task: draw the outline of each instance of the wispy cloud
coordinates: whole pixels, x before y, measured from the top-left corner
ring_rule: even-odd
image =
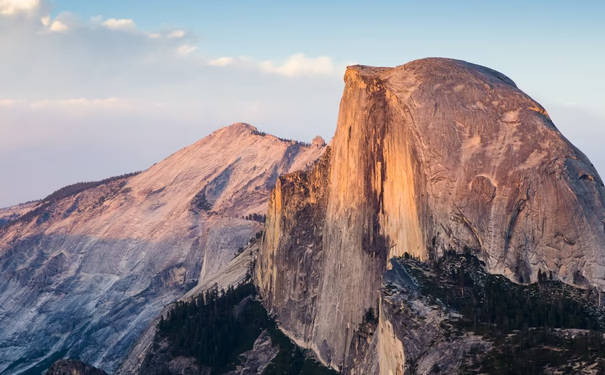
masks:
[[[261,69],[267,72],[274,73],[290,77],[305,75],[333,75],[335,71],[333,60],[328,56],[322,56],[315,58],[309,58],[302,53],[298,53],[287,59],[282,65],[276,64],[272,61],[265,61],[260,64]]]
[[[110,29],[119,30],[129,30],[131,31],[136,30],[136,26],[135,22],[131,19],[118,19],[110,18],[103,22],[102,25]]]
[[[0,0],[0,14],[7,15],[12,15],[18,13],[25,12],[29,12],[38,8],[40,4],[40,0]]]
[[[298,53],[289,57],[281,63],[276,62],[269,60],[257,62],[247,57],[222,57],[210,60],[206,63],[211,66],[222,67],[235,67],[259,70],[263,72],[288,77],[314,76],[335,77],[340,76],[347,64],[340,64],[336,65],[330,56],[308,57],[303,53]]]
[[[216,66],[223,67],[234,64],[235,60],[231,57],[222,57],[217,59],[211,60],[207,63],[211,66]]]
[[[12,99],[0,99],[0,107],[11,107],[15,105],[16,103],[16,101]]]
[[[189,44],[184,44],[180,46],[179,46],[176,51],[178,55],[185,56],[189,55],[197,49],[197,47]]]
[[[169,38],[181,38],[185,36],[185,31],[181,30],[175,30],[166,36]]]
[[[76,99],[50,100],[46,99],[34,101],[30,104],[31,109],[52,108],[89,108],[93,107],[102,108],[132,108],[132,101],[115,97],[109,97],[111,98],[99,99],[78,98]]]

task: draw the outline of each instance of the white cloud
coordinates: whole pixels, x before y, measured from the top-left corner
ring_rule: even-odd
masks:
[[[15,105],[16,101],[12,99],[0,99],[0,107],[11,107]]]
[[[68,30],[68,26],[60,21],[53,21],[49,29],[50,31],[57,32],[63,32]]]
[[[187,44],[184,44],[177,48],[177,54],[184,56],[188,55],[197,49],[197,48],[198,47]]]
[[[262,62],[256,62],[249,58],[244,56],[235,58],[231,57],[223,57],[208,61],[207,64],[211,66],[225,67],[230,66],[259,70],[270,73],[288,77],[307,76],[330,76],[335,77],[340,75],[345,69],[346,65],[339,64],[337,68],[329,56],[322,56],[315,58],[306,57],[302,52],[289,57],[281,66],[269,60]]]
[[[172,32],[166,37],[171,38],[181,38],[185,36],[185,32],[182,30],[176,30]]]
[[[148,33],[147,36],[152,39],[157,39],[161,38],[161,34],[157,33]]]
[[[112,19],[108,19],[102,23],[102,25],[110,29],[117,30],[136,30],[136,26],[135,22],[131,19],[116,19],[110,18]]]
[[[333,75],[335,72],[334,64],[329,56],[323,56],[315,58],[308,58],[302,52],[297,54],[293,55],[281,66],[275,64],[271,61],[262,62],[260,65],[261,70],[286,76],[291,77],[303,75]]]
[[[49,26],[50,22],[50,16],[46,16],[41,18],[41,21],[44,26]]]
[[[58,100],[50,100],[46,99],[34,101],[30,105],[31,109],[59,108],[128,108],[132,107],[132,102],[128,100],[115,97],[110,97],[103,99],[92,99],[82,98]]]
[[[94,16],[90,17],[89,22],[94,25],[99,25],[103,23],[103,17],[100,15],[96,16]]]
[[[234,62],[234,58],[230,57],[220,57],[222,58],[215,59],[208,62],[208,65],[215,66],[224,67],[230,65],[232,65]]]
[[[9,15],[21,12],[28,12],[38,8],[40,4],[40,0],[0,0],[0,14]]]

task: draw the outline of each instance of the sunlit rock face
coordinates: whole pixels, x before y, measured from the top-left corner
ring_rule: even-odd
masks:
[[[270,193],[279,175],[304,168],[315,161],[324,151],[323,142],[308,144],[285,140],[261,133],[248,124],[236,124],[219,130],[194,144],[179,151],[136,176],[112,181],[44,205],[44,201],[22,208],[2,211],[2,216],[13,220],[0,226],[0,372],[13,373],[35,365],[44,371],[58,358],[79,359],[110,372],[116,370],[134,342],[165,305],[214,274],[232,259],[237,250],[264,227],[261,222],[243,219],[251,214],[265,215]],[[18,218],[30,210],[30,217]]]
[[[566,140],[554,125],[543,107],[517,88],[514,82],[502,74],[487,68],[457,60],[431,58],[411,62],[395,68],[351,67],[347,69],[336,134],[331,143],[331,151],[312,171],[286,175],[279,179],[269,205],[266,231],[258,263],[256,277],[266,306],[276,315],[282,326],[299,343],[315,350],[323,361],[338,369],[347,363],[351,340],[362,321],[363,312],[378,305],[378,289],[389,259],[407,252],[424,260],[433,259],[449,249],[472,252],[485,262],[489,271],[502,274],[518,282],[536,281],[538,270],[553,272],[554,276],[568,283],[605,287],[605,193],[602,180],[586,156]]]

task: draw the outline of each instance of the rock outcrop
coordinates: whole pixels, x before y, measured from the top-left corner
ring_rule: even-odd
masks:
[[[59,360],[50,367],[46,373],[46,375],[108,375],[105,371],[101,370],[82,362],[73,360]]]
[[[539,270],[553,272],[555,278],[571,284],[605,288],[605,190],[601,178],[586,156],[565,139],[552,122],[544,108],[520,90],[510,78],[490,69],[458,60],[431,58],[411,62],[395,68],[348,67],[336,133],[330,150],[312,170],[281,176],[272,195],[255,277],[267,309],[276,316],[281,328],[302,346],[314,349],[323,362],[345,370],[355,352],[351,346],[363,324],[364,311],[379,304],[383,272],[388,268],[389,259],[407,253],[424,260],[436,259],[447,250],[470,251],[484,262],[487,269],[521,283],[536,281]],[[380,329],[386,329],[394,323],[382,319]],[[380,341],[374,346],[383,351]],[[380,362],[381,371],[388,363]]]
[[[0,227],[0,372],[9,374],[35,367],[44,370],[57,358],[78,358],[111,373],[118,367],[134,342],[165,306],[220,270],[253,235],[262,229],[262,222],[243,219],[253,214],[261,218],[277,177],[281,174],[305,168],[322,154],[326,147],[284,140],[260,132],[248,124],[236,124],[219,130],[139,174],[97,183],[75,185],[42,201],[0,212],[0,216],[11,219]]]

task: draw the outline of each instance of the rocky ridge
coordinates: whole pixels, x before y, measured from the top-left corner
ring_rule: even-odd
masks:
[[[312,145],[280,139],[260,132],[250,125],[240,123],[216,131],[207,137],[181,150],[137,175],[105,180],[101,183],[75,185],[32,205],[10,210],[11,220],[0,227],[0,374],[12,374],[33,367],[43,370],[60,357],[78,358],[110,372],[117,368],[133,343],[165,306],[214,274],[232,259],[238,248],[242,246],[262,228],[262,223],[242,218],[251,214],[263,215],[271,191],[279,174],[305,168],[324,152],[320,141]]]

